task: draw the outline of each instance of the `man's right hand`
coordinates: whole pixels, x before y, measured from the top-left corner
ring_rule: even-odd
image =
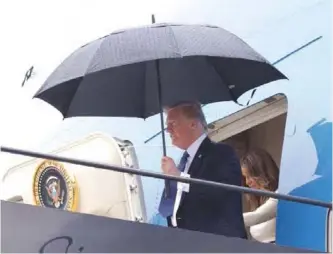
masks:
[[[164,174],[166,174],[176,176],[180,176],[180,171],[178,170],[174,161],[172,158],[165,156],[164,156],[161,161],[161,167]]]

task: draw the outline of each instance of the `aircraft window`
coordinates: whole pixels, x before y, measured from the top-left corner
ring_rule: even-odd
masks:
[[[274,186],[278,187],[279,170],[287,116],[287,97],[281,94],[277,94],[242,110],[209,124],[209,137],[216,142],[224,142],[234,147],[240,159],[247,154],[256,151],[264,151],[257,154],[260,158],[267,161],[264,157],[270,157],[269,161],[274,160],[271,164],[270,168],[274,167],[276,178]],[[247,194],[243,194],[243,201],[244,219],[250,233],[249,237],[264,242],[273,242],[275,239],[275,223],[277,200],[266,202],[262,199]],[[243,170],[245,185],[250,187],[252,178]],[[264,222],[268,225],[259,225]],[[267,233],[265,226],[270,233]],[[270,191],[276,190],[266,189]]]

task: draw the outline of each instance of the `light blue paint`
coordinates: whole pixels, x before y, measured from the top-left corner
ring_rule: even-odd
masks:
[[[278,243],[285,245],[290,245],[299,247],[325,251],[326,237],[326,223],[327,209],[324,208],[289,202],[280,201],[278,212],[277,230],[278,234]],[[309,143],[308,146],[315,146],[315,150],[308,151],[307,146],[302,148],[303,153],[306,157],[302,160],[306,160],[311,157],[309,151],[315,153],[318,162],[312,176],[308,177],[305,183],[289,192],[290,195],[307,197],[328,202],[332,201],[332,122],[327,122],[325,118],[309,128],[307,131],[314,144]],[[297,167],[292,171],[296,171],[295,176],[306,173],[301,168]],[[302,139],[298,142],[302,145]],[[313,180],[310,178],[316,175]]]

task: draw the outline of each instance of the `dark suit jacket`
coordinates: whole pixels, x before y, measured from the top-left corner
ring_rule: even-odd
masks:
[[[198,231],[234,237],[246,238],[246,234],[242,212],[242,197],[241,193],[220,188],[196,185],[198,184],[190,184],[190,189],[188,193],[183,192],[181,202],[176,216],[178,228]],[[232,148],[228,145],[219,143],[214,143],[207,138],[202,142],[191,164],[189,171],[191,178],[194,178],[236,185],[240,186],[242,178],[240,164],[236,154]]]

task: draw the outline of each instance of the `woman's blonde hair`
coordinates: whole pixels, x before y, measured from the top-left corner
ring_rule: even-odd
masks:
[[[241,159],[241,166],[247,170],[248,176],[256,182],[260,189],[270,191],[276,191],[278,187],[279,169],[275,162],[271,156],[268,152],[260,148],[256,148],[245,154]],[[254,210],[261,205],[267,201],[268,197],[257,196],[250,194],[246,194],[248,200],[250,205],[250,209]]]

